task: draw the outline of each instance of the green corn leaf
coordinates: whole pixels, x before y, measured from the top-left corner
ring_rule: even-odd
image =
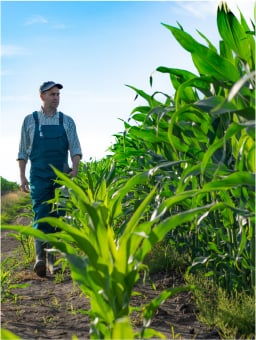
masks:
[[[123,233],[119,239],[119,252],[118,250],[119,255],[119,259],[116,260],[121,263],[121,260],[125,266],[127,262],[130,254],[130,246],[126,243],[131,241],[131,237],[136,229],[137,226],[141,217],[145,210],[148,206],[149,203],[152,199],[157,189],[156,186],[147,196],[139,206],[133,214],[130,220],[129,220]]]
[[[137,107],[136,107],[132,110],[131,115],[137,112],[140,112],[142,114],[146,114],[150,111],[151,107],[149,106],[139,106]]]
[[[233,58],[234,60],[233,52],[232,50],[226,42],[222,40],[222,41],[219,42],[220,48],[219,46],[220,50],[220,54],[223,58],[227,59],[232,62],[232,60],[234,64]]]
[[[67,244],[60,241],[61,238],[63,234],[61,233],[56,233],[46,234],[38,229],[34,229],[32,226],[28,226],[24,227],[24,225],[1,225],[1,229],[4,230],[12,230],[17,232],[21,234],[32,236],[34,237],[48,242],[64,253],[73,253],[74,249]],[[66,234],[64,239],[65,241],[66,236]]]
[[[165,142],[167,139],[167,133],[163,131],[156,132],[155,128],[146,127],[144,129],[134,126],[129,130],[130,135],[134,138],[138,138],[144,141],[146,141],[152,143],[156,143]]]
[[[208,164],[209,160],[212,156],[215,151],[223,147],[225,141],[232,137],[234,135],[241,131],[243,128],[244,127],[238,124],[234,123],[232,124],[231,124],[226,132],[225,136],[221,139],[220,140],[216,140],[213,144],[211,144],[209,148],[205,154],[202,161],[201,166],[202,173],[204,174],[206,167]]]
[[[256,151],[256,145],[254,142],[254,144],[250,149],[247,156],[247,167],[250,172],[255,173],[256,173],[256,157],[255,159]]]
[[[198,95],[195,95],[195,91],[191,89],[194,87],[201,91],[206,96],[211,96],[210,88],[210,84],[212,81],[212,79],[208,77],[195,77],[195,78],[187,80],[187,81],[181,84],[177,90],[176,94],[176,98],[177,102],[176,103],[176,108],[177,106],[181,96],[182,100],[185,97],[187,103],[194,103],[197,99],[198,101]],[[188,89],[190,89],[190,92],[188,92]],[[186,91],[184,95],[183,92]]]
[[[217,16],[217,23],[218,29],[220,34],[223,39],[238,56],[238,57],[242,59],[246,62],[250,60],[251,53],[250,48],[248,37],[242,26],[232,12],[223,4],[218,7]]]
[[[65,231],[65,232],[71,236],[76,243],[79,248],[79,249],[83,250],[85,254],[89,257],[92,262],[92,263],[96,264],[98,259],[98,255],[99,255],[95,247],[97,243],[98,242],[94,239],[96,235],[94,230],[91,232],[89,237],[83,232],[85,231],[81,231],[74,227],[57,218],[52,217],[49,217],[41,219],[40,218],[39,222],[46,222]],[[61,234],[60,232],[59,238],[61,238]],[[52,238],[55,235],[53,234]]]
[[[255,37],[254,39],[255,33],[255,26],[253,22],[252,23],[252,29],[250,29],[243,15],[240,10],[240,21],[243,28],[244,32],[246,32],[249,46],[250,50],[250,59],[246,61],[249,64],[250,70],[254,70],[255,68]],[[256,7],[253,8],[256,10]],[[254,16],[255,18],[255,15]]]
[[[19,337],[19,336],[8,330],[3,328],[1,328],[1,339],[4,340],[21,340],[23,339]]]
[[[147,328],[143,330],[143,339],[166,339],[166,336],[162,333],[151,328]]]
[[[54,171],[58,177],[60,179],[61,179],[63,184],[67,187],[73,190],[78,196],[80,201],[82,200],[83,201],[87,202],[88,200],[83,190],[70,178],[68,176],[57,169],[53,167],[52,167]],[[59,182],[59,180],[56,181]]]
[[[156,217],[154,217],[151,221],[142,223],[139,225],[133,233],[133,235],[130,235],[129,244],[129,254],[130,258],[132,258],[136,256],[136,253],[142,244],[144,239],[148,238],[148,234],[149,235],[152,228],[156,222],[154,221],[158,218]],[[141,261],[144,261],[142,260],[144,259],[140,258]]]
[[[240,76],[238,72],[236,67],[230,62],[228,60],[206,48],[204,50],[202,49],[201,53],[196,52],[192,54],[192,59],[200,74],[212,77],[222,82],[234,82],[238,80]]]
[[[241,171],[229,175],[222,179],[213,181],[204,185],[203,190],[224,190],[238,186],[247,186],[253,189],[254,189],[255,185],[255,177],[254,175],[247,172]]]
[[[146,118],[146,115],[145,114],[141,114],[137,113],[132,115],[132,119],[138,122],[145,122]]]
[[[139,173],[130,178],[125,184],[112,195],[111,199],[114,200],[119,200],[121,201],[126,194],[136,186],[136,185],[145,183],[149,178],[149,172],[142,172],[144,173]]]
[[[168,232],[181,225],[186,222],[192,221],[192,220],[196,219],[199,214],[206,210],[208,211],[208,210],[216,205],[216,203],[211,204],[193,209],[187,210],[172,216],[161,222],[154,228],[148,240],[145,240],[145,243],[150,242],[154,244],[157,242],[161,241]]]
[[[164,66],[160,66],[158,67],[157,67],[156,71],[163,73],[167,73],[171,76],[175,76],[175,78],[172,78],[177,80],[177,82],[174,82],[173,85],[177,85],[176,84],[178,85],[173,87],[175,87],[175,89],[177,89],[179,85],[186,81],[190,79],[196,78],[196,75],[193,73],[189,71],[181,69],[173,68],[169,68]]]
[[[113,327],[111,339],[119,339],[117,340],[124,339],[134,339],[134,334],[132,328],[130,324],[130,321],[128,317],[124,317],[116,320],[114,325]]]
[[[181,46],[191,53],[194,63],[198,70],[200,74],[214,77],[218,80],[223,81],[229,81],[236,82],[240,77],[239,73],[236,67],[228,60],[220,56],[212,50],[199,43],[194,39],[187,33],[182,30],[168,25],[162,24],[169,29]]]
[[[144,310],[143,314],[144,320],[145,318],[144,323],[148,324],[148,320],[151,320],[153,316],[156,311],[160,306],[162,304],[169,298],[173,296],[182,292],[194,290],[196,286],[191,285],[190,286],[173,288],[169,288],[164,290],[155,298],[148,304],[144,306]]]
[[[248,74],[246,74],[233,85],[229,93],[227,100],[230,101],[234,98],[233,97],[237,95],[242,87],[245,86],[248,81],[253,81],[255,79],[256,73],[255,71],[253,71]]]
[[[162,104],[158,101],[154,99],[153,99],[151,95],[149,95],[142,90],[138,89],[133,86],[129,85],[125,85],[128,87],[134,90],[137,94],[138,95],[145,99],[150,105],[151,107],[154,106]]]
[[[177,91],[179,87],[182,83],[186,82],[191,81],[191,83],[189,83],[185,86],[191,85],[189,86],[194,86],[200,90],[204,94],[207,96],[211,96],[210,87],[210,83],[212,82],[212,78],[210,77],[198,77],[193,73],[190,72],[186,70],[171,68],[161,66],[156,69],[156,70],[162,73],[166,73],[170,74],[171,77],[172,75],[173,84],[174,86]],[[177,80],[175,83],[175,79]]]
[[[217,53],[217,49],[216,48],[204,34],[198,30],[196,30],[199,35],[207,42],[209,48],[213,51]]]
[[[222,114],[230,112],[236,112],[237,110],[237,106],[233,105],[231,102],[227,102],[226,98],[219,96],[211,96],[206,99],[200,100],[192,104],[196,107],[197,107],[206,112],[217,114]]]

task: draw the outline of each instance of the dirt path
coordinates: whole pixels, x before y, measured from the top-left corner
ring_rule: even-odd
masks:
[[[88,311],[90,308],[89,300],[84,296],[72,281],[68,272],[64,274],[63,282],[57,283],[53,276],[48,276],[43,279],[36,276],[33,272],[31,267],[25,268],[17,269],[15,275],[16,282],[30,284],[25,288],[14,289],[13,292],[17,298],[2,302],[1,311],[1,319],[2,327],[7,329],[18,335],[23,339],[56,339],[71,340],[74,335],[80,340],[89,339],[89,320],[88,316],[80,313],[80,310]],[[159,309],[152,321],[151,327],[158,331],[162,332],[169,339],[220,339],[217,334],[199,323],[196,318],[194,305],[190,302],[190,293],[183,293],[167,300]],[[165,288],[175,286],[180,286],[181,282],[181,278],[158,274],[150,278],[154,281],[156,288],[155,292],[149,282],[146,285],[140,284],[135,288],[143,294],[140,296],[132,299],[132,305],[141,305],[155,297]],[[1,237],[1,246],[2,260],[7,257],[10,258],[17,255],[16,249],[20,242],[3,231]],[[133,321],[135,326],[140,327],[141,323],[137,315],[133,315]]]

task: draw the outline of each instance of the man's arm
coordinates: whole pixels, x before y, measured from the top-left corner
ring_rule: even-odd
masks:
[[[74,155],[72,158],[72,171],[68,174],[72,177],[76,177],[78,172],[79,163],[81,159],[81,156],[79,155]]]
[[[66,131],[69,144],[69,149],[72,162],[72,169],[69,173],[71,177],[76,177],[78,172],[79,163],[82,158],[82,152],[79,139],[77,134],[76,127],[76,126],[73,119],[72,118],[68,116],[64,116],[67,126],[67,127]]]
[[[26,163],[27,163],[24,159],[20,159],[18,160],[19,166],[20,176],[20,180],[21,186],[20,184],[21,191],[28,193],[29,191],[29,183],[26,177],[25,173],[26,167]]]

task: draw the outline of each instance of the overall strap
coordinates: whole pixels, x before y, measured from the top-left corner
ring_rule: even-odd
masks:
[[[63,113],[61,112],[59,112],[59,125],[63,125]]]
[[[36,111],[34,111],[33,114],[33,116],[36,126],[39,126],[38,112]],[[59,124],[62,125],[63,125],[63,113],[61,112],[59,112]]]
[[[39,126],[39,122],[38,115],[37,111],[34,111],[33,113],[33,117],[35,121],[35,125],[38,126]]]

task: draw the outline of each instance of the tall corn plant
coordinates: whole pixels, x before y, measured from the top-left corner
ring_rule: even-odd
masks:
[[[164,101],[155,100],[160,91],[150,95],[130,85],[137,95],[145,99],[148,105],[135,108],[130,115],[135,124],[126,123],[124,136],[118,135],[117,143],[112,150],[117,161],[119,157],[126,157],[127,163],[137,165],[136,156],[140,152],[139,165],[143,164],[143,169],[162,164],[162,172],[158,194],[161,202],[190,191],[195,190],[202,193],[190,199],[178,202],[168,210],[170,215],[213,202],[223,202],[225,206],[213,213],[208,212],[201,220],[189,223],[172,232],[172,242],[182,250],[185,245],[193,260],[192,269],[199,268],[205,270],[207,275],[211,275],[222,285],[230,290],[240,287],[247,289],[254,286],[255,251],[254,244],[255,235],[254,202],[255,148],[255,123],[254,119],[255,107],[255,45],[253,34],[241,13],[239,22],[223,1],[218,8],[217,23],[221,38],[219,52],[201,32],[198,32],[208,45],[200,44],[180,26],[176,27],[164,24],[183,48],[189,52],[199,75],[185,70],[160,66],[157,71],[169,75],[171,83],[175,91],[173,98],[166,94],[162,94]],[[165,162],[173,166],[164,167]]]

